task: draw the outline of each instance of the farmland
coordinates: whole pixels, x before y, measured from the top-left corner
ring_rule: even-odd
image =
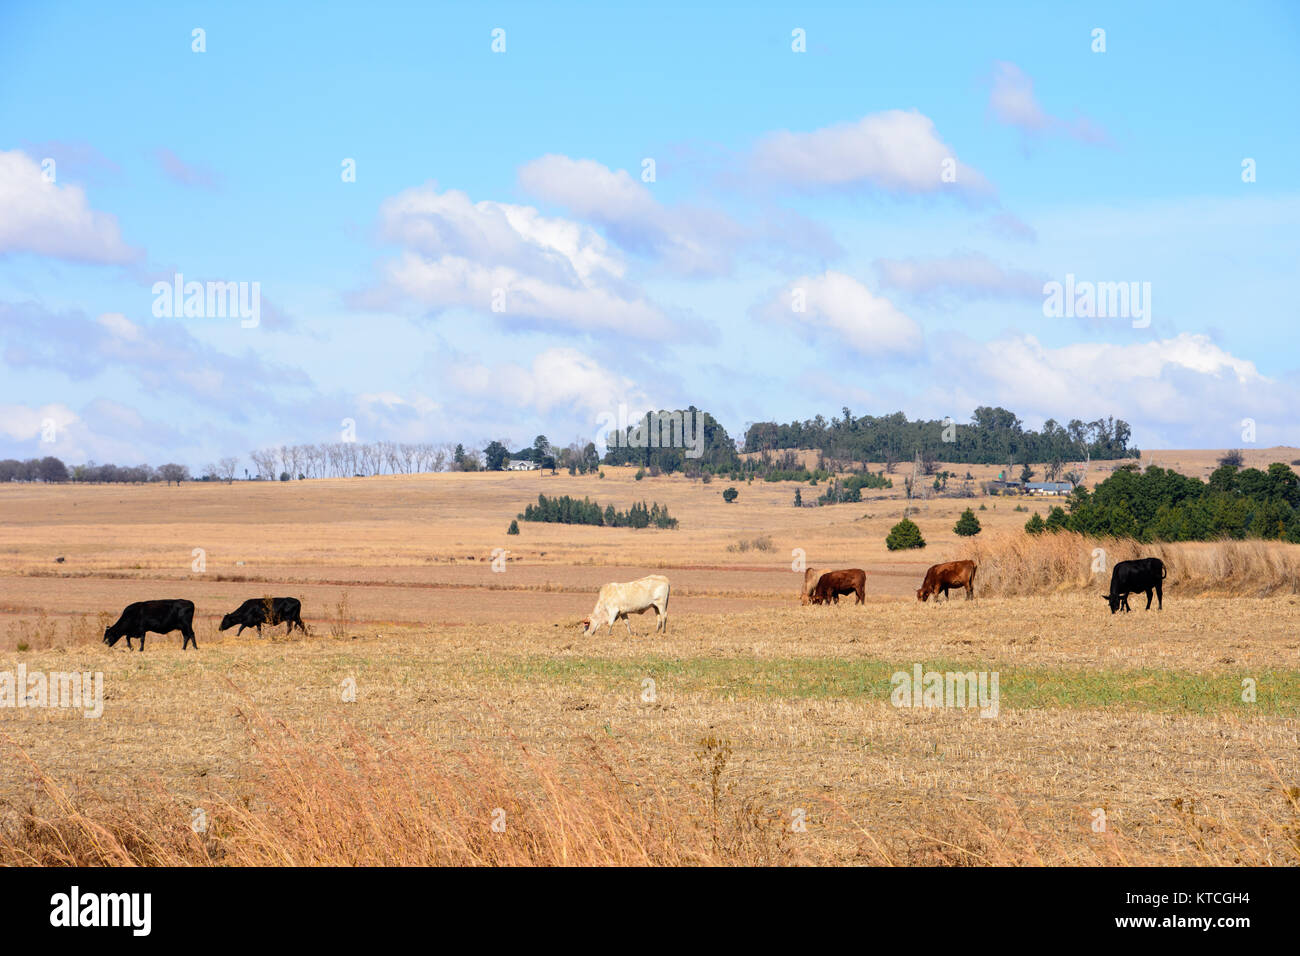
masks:
[[[613,835],[534,862],[1246,863],[1295,864],[1300,706],[1300,593],[1287,585],[1296,546],[1258,545],[1282,575],[1262,595],[1170,574],[1163,611],[1111,616],[1099,598],[1107,582],[1084,576],[1019,592],[1005,580],[973,602],[918,604],[913,594],[927,565],[967,553],[951,528],[964,508],[976,508],[987,566],[1044,501],[930,498],[912,506],[928,548],[891,554],[883,540],[904,509],[900,481],[853,504],[794,509],[792,483],[740,483],[734,504],[721,499],[730,482],[635,477],[632,468],[606,468],[605,477],[487,473],[156,487],[0,485],[0,670],[103,672],[104,716],[89,721],[76,711],[1,708],[0,832],[20,832],[24,814],[51,821],[148,806],[181,860],[222,858],[187,842],[194,807],[228,823],[222,851],[247,862],[253,813],[270,813],[281,827],[303,780],[329,780],[369,806],[400,791],[401,766],[447,774],[420,787],[455,804],[447,827],[481,834],[410,840],[367,859],[357,844],[281,829],[282,862],[521,862],[491,847],[490,811],[518,802],[529,825],[551,833],[569,810],[613,801],[642,823],[655,852],[612,853]],[[505,528],[538,494],[586,496],[621,509],[643,499],[668,505],[679,530],[636,529],[521,523],[518,537]],[[673,581],[667,637],[652,638],[653,614],[587,639],[574,624],[589,612],[599,585],[655,572]],[[920,664],[927,671],[997,673],[1001,695],[996,718],[961,707],[894,707],[890,676]],[[127,602],[163,596],[194,600],[199,651],[181,653],[179,635],[151,635],[146,654],[104,648],[97,638]],[[247,597],[299,596],[311,637],[218,633],[218,619]],[[866,569],[866,606],[799,607],[800,554],[813,566]],[[1187,545],[1169,555],[1171,567],[1190,569],[1212,545]],[[276,774],[289,754],[300,762],[292,786]],[[614,765],[618,796],[593,786]],[[5,855],[34,852],[15,838]],[[257,728],[282,725],[288,739]]]

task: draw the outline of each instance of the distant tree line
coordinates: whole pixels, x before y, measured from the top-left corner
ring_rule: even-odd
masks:
[[[1198,541],[1253,538],[1300,543],[1300,477],[1285,463],[1273,463],[1265,470],[1224,465],[1214,471],[1207,482],[1152,465],[1142,472],[1136,464],[1125,464],[1091,491],[1076,487],[1068,501],[1068,509],[1054,506],[1045,521],[1036,513],[1025,526],[1030,534],[1067,530],[1093,536],[1115,536],[1147,541]]]
[[[0,482],[39,481],[49,483],[59,483],[71,481],[91,483],[145,483],[156,482],[177,483],[190,479],[190,470],[184,465],[169,463],[156,468],[149,465],[122,467],[111,464],[98,465],[92,462],[69,467],[60,458],[48,456],[43,458],[20,461],[13,459],[0,460]]]
[[[329,443],[278,446],[256,450],[249,453],[259,478],[270,480],[285,474],[292,478],[312,478],[366,476],[382,474],[409,474],[443,470],[454,453],[449,445],[438,446],[428,443],[401,443],[386,441],[371,442],[342,441]]]
[[[627,512],[617,511],[612,504],[603,508],[597,503],[585,497],[580,500],[571,496],[549,497],[539,493],[537,505],[529,505],[519,517],[524,521],[637,528],[655,527],[663,529],[676,529],[678,521],[670,516],[667,506],[655,503],[649,507],[645,502],[634,503]]]
[[[846,406],[841,418],[828,420],[820,415],[810,420],[785,424],[762,422],[751,425],[745,434],[744,452],[767,452],[790,449],[818,449],[827,457],[852,462],[892,462],[911,460],[916,454],[945,462],[992,464],[1038,462],[1064,462],[1086,458],[1105,460],[1138,457],[1138,450],[1129,446],[1132,431],[1128,423],[1111,417],[1088,422],[1075,419],[1063,426],[1049,419],[1040,431],[1028,430],[1012,412],[1000,407],[981,406],[975,410],[970,423],[959,424],[938,420],[909,420],[903,412],[877,417],[866,415],[856,418]]]

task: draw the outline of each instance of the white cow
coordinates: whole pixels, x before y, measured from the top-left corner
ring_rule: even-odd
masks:
[[[822,575],[826,573],[824,569],[819,571],[813,568],[806,568],[801,597],[801,604],[808,605],[816,586]]]
[[[610,583],[601,587],[595,607],[589,617],[581,622],[585,627],[584,636],[591,636],[597,633],[601,625],[608,625],[610,633],[616,620],[622,619],[630,635],[632,634],[628,617],[630,613],[643,613],[653,607],[657,614],[655,633],[662,631],[666,634],[667,609],[670,587],[668,578],[661,575],[651,575],[635,581],[626,583]]]

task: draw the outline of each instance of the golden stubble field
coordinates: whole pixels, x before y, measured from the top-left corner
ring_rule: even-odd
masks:
[[[308,750],[353,766],[358,738],[385,752],[410,745],[433,767],[484,754],[500,761],[484,806],[507,805],[511,790],[542,787],[521,769],[529,759],[552,760],[559,774],[586,772],[594,749],[619,762],[619,785],[704,828],[721,812],[762,832],[760,862],[1025,863],[1296,863],[1300,756],[1300,599],[1293,590],[1242,599],[1166,587],[1165,611],[1112,616],[1093,589],[920,605],[913,593],[926,566],[961,553],[951,525],[972,504],[990,538],[1015,533],[1029,516],[1007,498],[929,499],[914,516],[930,546],[904,556],[888,553],[882,540],[903,509],[901,490],[873,492],[860,504],[793,509],[793,484],[742,483],[734,505],[720,499],[729,482],[632,478],[632,469],[606,469],[606,477],[476,474],[176,487],[0,486],[0,670],[102,671],[106,698],[99,720],[66,711],[0,708],[0,829],[50,805],[33,764],[77,800],[105,800],[124,814],[146,794],[172,802],[182,832],[193,810],[240,798],[253,807],[267,772],[249,716],[283,722]],[[634,499],[664,502],[682,523],[677,532],[521,524],[522,535],[506,536],[506,525],[537,493],[586,495],[624,510]],[[665,573],[673,583],[668,636],[652,639],[653,615],[588,640],[571,624],[589,611],[601,582]],[[98,644],[102,617],[137,599],[184,596],[196,601],[199,652],[181,652],[179,635],[151,636],[144,655]],[[971,709],[893,707],[890,676],[919,664],[924,670],[997,673],[1001,688],[996,718]],[[216,621],[245,597],[300,596],[311,638],[217,634]],[[791,551],[798,547],[812,565],[868,569],[868,604],[800,608]],[[492,571],[492,549],[509,549],[504,572]],[[711,858],[726,862],[715,826]],[[200,547],[206,570],[192,570]]]

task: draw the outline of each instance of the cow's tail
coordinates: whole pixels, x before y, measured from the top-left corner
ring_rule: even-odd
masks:
[[[1167,568],[1162,561],[1161,568],[1162,566],[1162,580],[1167,577]]]

